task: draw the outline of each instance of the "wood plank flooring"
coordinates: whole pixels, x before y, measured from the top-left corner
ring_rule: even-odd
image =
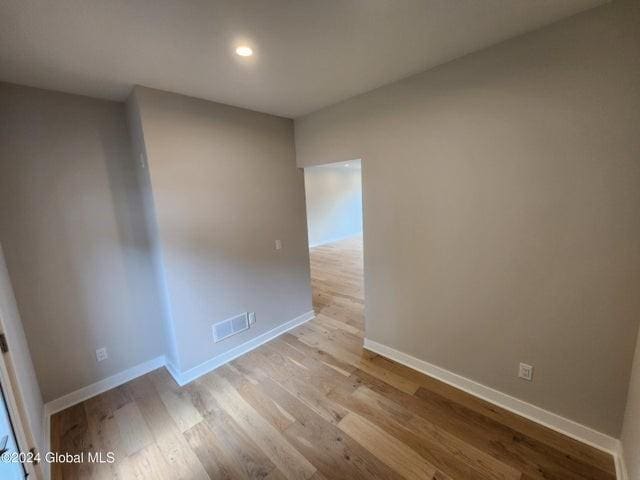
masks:
[[[52,448],[59,452],[115,451],[116,461],[112,464],[54,464],[53,479],[213,479],[405,479],[608,480],[615,479],[613,459],[605,454],[382,357],[363,350],[362,238],[353,238],[311,249],[313,300],[318,317],[180,389],[163,368],[52,416]]]

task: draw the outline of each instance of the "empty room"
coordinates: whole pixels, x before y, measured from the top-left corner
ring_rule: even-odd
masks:
[[[424,479],[429,480],[640,480],[640,0],[3,0],[0,4],[0,480]]]

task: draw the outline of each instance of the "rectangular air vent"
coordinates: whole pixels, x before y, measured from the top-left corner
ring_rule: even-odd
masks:
[[[248,329],[249,327],[249,323],[248,312],[245,313],[217,323],[213,325],[213,336],[214,342],[218,342],[231,336]]]

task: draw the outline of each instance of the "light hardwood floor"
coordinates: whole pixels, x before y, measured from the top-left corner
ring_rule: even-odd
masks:
[[[312,292],[317,318],[180,389],[164,369],[160,369],[57,414],[52,419],[52,448],[61,452],[113,451],[117,455],[115,464],[57,464],[52,468],[54,480],[82,478],[101,479],[277,479],[472,479],[608,479],[615,479],[612,457],[393,362],[362,350],[363,321],[362,240],[355,238],[311,249]]]

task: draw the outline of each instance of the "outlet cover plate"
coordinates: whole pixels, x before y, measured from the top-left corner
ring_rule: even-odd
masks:
[[[108,358],[108,355],[106,347],[103,347],[96,350],[96,358],[98,362],[102,362]]]
[[[524,363],[520,363],[519,366],[519,371],[518,376],[523,379],[528,381],[532,381],[533,377],[533,366]]]

